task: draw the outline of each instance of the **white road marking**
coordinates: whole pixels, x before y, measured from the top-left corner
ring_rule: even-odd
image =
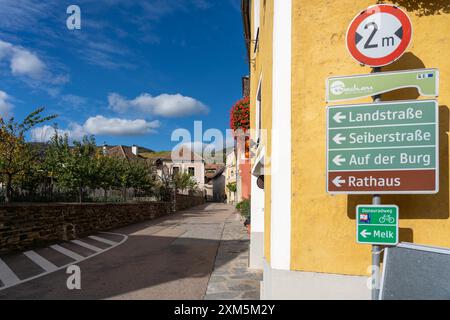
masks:
[[[0,278],[4,285],[7,286],[11,286],[16,284],[21,282],[19,281],[21,281],[16,275],[2,259],[0,259]]]
[[[100,252],[103,250],[99,248],[84,242],[77,240],[72,240],[71,242],[75,244],[91,250],[95,252]]]
[[[77,261],[80,260],[84,259],[84,257],[76,253],[58,245],[53,245],[49,247],[73,259]]]
[[[33,251],[29,251],[24,253],[24,255],[28,257],[31,260],[38,265],[43,269],[48,272],[56,271],[58,268],[57,266],[52,263],[35,252]]]
[[[56,270],[52,271],[47,271],[32,277],[22,280],[18,279],[8,266],[0,259],[0,279],[4,286],[0,287],[0,291],[7,289],[11,287],[31,281],[42,277],[48,275],[52,273],[66,268],[77,263],[77,264],[111,250],[121,245],[128,240],[128,236],[126,235],[114,233],[105,232],[101,232],[101,233],[113,235],[122,237],[122,240],[118,242],[114,242],[98,237],[93,238],[103,239],[98,241],[104,242],[109,244],[112,243],[112,246],[103,250],[103,251],[95,253],[87,257],[83,257],[79,256],[79,257],[83,258],[78,261],[72,262],[60,267]],[[2,273],[3,269],[2,268],[2,262],[6,267],[8,271],[12,273],[15,278],[14,280],[17,280],[17,282],[9,281],[6,279],[4,279],[4,275],[6,275],[6,272]],[[59,247],[69,252],[71,251],[56,245],[57,249]],[[5,283],[6,280],[8,284]],[[54,249],[58,251],[60,250]]]
[[[90,238],[97,241],[107,244],[111,245],[115,245],[117,243],[110,240],[103,238],[95,236],[89,236],[89,238]]]

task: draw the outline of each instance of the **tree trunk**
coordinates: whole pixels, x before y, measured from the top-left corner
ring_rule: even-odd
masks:
[[[12,175],[7,175],[6,184],[5,201],[6,203],[10,203],[12,200]]]
[[[79,201],[80,205],[82,202],[83,188],[81,187],[79,187]]]
[[[51,176],[49,189],[50,193],[50,200],[52,203],[53,199],[53,191],[54,183],[53,176]]]

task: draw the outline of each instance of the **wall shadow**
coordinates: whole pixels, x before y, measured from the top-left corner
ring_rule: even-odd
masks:
[[[382,195],[382,203],[399,205],[400,209],[400,219],[440,219],[442,220],[450,218],[449,205],[450,201],[449,196],[449,145],[448,140],[450,111],[448,105],[441,105],[439,108],[439,151],[440,155],[439,164],[439,193],[435,195]],[[399,60],[388,67],[384,67],[382,71],[389,71],[413,69],[419,69],[425,67],[424,63],[416,56],[412,53],[408,52]],[[372,197],[369,195],[349,195],[347,205],[347,216],[354,221],[356,214],[356,206],[362,204],[372,204]],[[416,89],[402,89],[382,95],[382,101],[409,100],[413,100],[420,96]],[[406,239],[401,241],[407,241],[408,235],[404,234]]]
[[[418,69],[426,68],[423,62],[417,56],[410,52],[406,52],[401,58],[392,64],[382,68],[382,72],[397,71],[401,71],[405,70]],[[414,100],[420,97],[419,91],[415,88],[403,88],[405,89],[400,89],[389,92],[382,95],[382,100],[386,101],[399,100],[399,99],[406,100]]]
[[[400,6],[406,9],[410,12],[414,12],[418,16],[428,16],[433,15],[446,14],[450,13],[450,2],[447,0],[398,0],[388,1],[380,0],[376,2],[379,4],[388,3],[392,3],[396,5]]]
[[[409,228],[399,228],[399,240],[400,242],[404,242],[413,243],[414,241],[414,237],[413,230]]]

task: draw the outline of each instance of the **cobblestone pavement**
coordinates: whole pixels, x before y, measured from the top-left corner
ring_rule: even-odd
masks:
[[[216,258],[214,270],[210,278],[206,294],[204,300],[259,300],[260,296],[260,282],[262,279],[262,273],[257,271],[252,271],[248,270],[249,239],[246,228],[243,225],[243,223],[238,214],[233,214],[225,223],[223,234]]]

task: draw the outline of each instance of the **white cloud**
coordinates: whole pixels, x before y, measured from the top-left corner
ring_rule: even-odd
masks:
[[[44,63],[35,55],[28,51],[22,49],[14,48],[10,64],[11,70],[14,75],[26,75],[35,78],[42,74],[45,68]]]
[[[132,100],[129,100],[116,93],[111,93],[108,97],[109,105],[112,110],[120,113],[124,113],[132,111],[141,113],[142,114],[167,117],[178,117],[189,116],[197,114],[206,114],[209,112],[209,108],[199,100],[179,94],[172,95],[168,94],[164,94],[154,97],[148,93],[144,93]]]
[[[45,125],[45,126],[32,129],[31,134],[31,140],[34,142],[46,142],[50,140],[55,134],[55,128],[51,126]],[[69,125],[68,129],[57,129],[58,135],[62,136],[67,135],[70,140],[82,140],[83,136],[87,134],[84,130],[84,128],[78,124],[73,123]]]
[[[5,116],[3,117],[7,117],[14,106],[10,102],[11,97],[5,92],[0,90],[0,117]]]
[[[72,94],[65,94],[60,97],[60,105],[69,107],[72,110],[79,109],[84,106],[88,104],[88,99],[84,97]]]
[[[44,74],[45,69],[45,65],[42,61],[38,56],[23,48],[4,41],[0,40],[0,59],[9,59],[11,71],[13,75],[20,76],[27,76],[33,78],[37,78]]]
[[[70,140],[81,140],[86,135],[96,135],[119,136],[131,136],[142,135],[152,133],[156,133],[156,129],[160,128],[160,123],[158,120],[149,122],[141,119],[134,120],[130,120],[115,118],[107,118],[99,115],[99,116],[89,118],[83,125],[75,123],[70,124],[67,129],[57,129],[59,135],[67,135]],[[46,125],[44,126],[33,129],[31,133],[31,139],[35,142],[48,142],[55,133],[55,128]]]
[[[0,40],[0,60],[2,59],[10,53],[13,46],[10,43],[6,42]]]
[[[97,116],[88,119],[84,125],[84,129],[91,134],[96,135],[111,135],[115,136],[132,135],[140,135],[148,133],[154,133],[156,129],[160,127],[159,121],[155,121],[149,122],[141,119],[135,120],[130,120],[115,118],[106,118],[102,116]]]

